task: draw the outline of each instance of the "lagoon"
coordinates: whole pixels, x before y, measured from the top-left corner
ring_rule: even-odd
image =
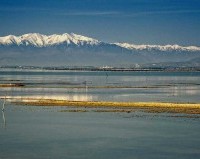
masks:
[[[148,113],[138,110],[129,112],[95,111],[99,108],[82,108],[86,111],[65,111],[68,110],[77,110],[77,107],[71,107],[25,106],[12,104],[6,101],[5,110],[0,117],[0,159],[7,159],[13,158],[18,159],[42,159],[67,158],[71,159],[75,158],[96,159],[113,158],[120,159],[147,158],[151,159],[162,158],[178,158],[187,159],[200,157],[200,137],[199,133],[200,129],[200,116],[192,114],[160,113]],[[200,103],[200,72],[89,72],[71,71],[17,70],[0,70],[0,77],[1,84],[21,84],[24,86],[16,87],[0,87],[0,97],[14,98],[18,99],[28,97],[42,99],[61,99],[73,101],[115,101],[133,102],[137,101],[141,102],[183,102]],[[2,98],[0,105],[4,104]]]

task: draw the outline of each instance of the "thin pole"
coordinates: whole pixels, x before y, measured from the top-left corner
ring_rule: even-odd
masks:
[[[5,108],[6,98],[6,96],[5,96],[3,104],[2,110],[4,113]]]

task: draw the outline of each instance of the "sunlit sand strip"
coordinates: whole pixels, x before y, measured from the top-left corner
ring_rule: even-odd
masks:
[[[45,99],[22,99],[21,102],[25,103],[23,104],[39,105],[44,106],[42,105],[57,106],[82,106],[101,107],[139,107],[157,107],[174,108],[196,108],[200,109],[200,104],[184,103],[166,103],[148,102],[108,102],[90,101],[71,101],[63,100]]]
[[[41,96],[33,97],[21,97],[16,96],[16,97],[7,96],[6,100],[12,102],[21,102],[27,104],[41,105],[49,105],[60,106],[64,105],[66,106],[70,105],[81,106],[94,106],[113,107],[156,107],[183,108],[196,108],[200,109],[200,103],[173,103],[155,102],[115,102],[97,101],[71,101],[63,99],[55,99],[41,98]],[[0,97],[0,98],[4,98],[2,97]]]
[[[68,106],[81,107],[85,107],[102,108],[102,109],[106,108],[110,108],[117,109],[115,108],[126,109],[139,109],[146,112],[157,113],[161,113],[165,112],[170,113],[179,113],[196,114],[200,114],[200,103],[172,103],[152,102],[115,102],[95,101],[73,101],[65,100],[49,99],[29,98],[7,98],[6,100],[14,104],[20,105],[35,106]]]

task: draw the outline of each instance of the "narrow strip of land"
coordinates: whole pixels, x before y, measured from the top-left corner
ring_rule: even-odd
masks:
[[[200,104],[192,103],[172,103],[152,102],[114,102],[94,101],[71,101],[63,100],[43,99],[39,99],[26,98],[15,101],[13,101],[13,103],[21,105],[40,106],[65,106],[84,107],[90,107],[107,108],[109,107],[115,109],[115,108],[126,109],[142,109],[143,111],[150,112],[159,113],[163,112],[176,113],[181,113],[196,114],[200,114]]]

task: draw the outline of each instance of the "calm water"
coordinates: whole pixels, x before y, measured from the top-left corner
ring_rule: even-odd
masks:
[[[4,115],[6,122],[5,126],[1,115],[0,140],[0,159],[9,159],[13,158],[18,159],[53,159],[57,158],[62,159],[68,158],[69,159],[77,158],[92,159],[103,159],[107,158],[120,159],[131,159],[138,158],[142,159],[171,158],[179,158],[183,159],[200,158],[200,123],[200,118],[190,118],[175,114],[154,114],[137,112],[131,113],[103,113],[89,112],[81,113],[59,112],[67,107],[34,107],[16,106],[7,104]]]
[[[66,107],[29,107],[10,104],[7,102],[5,108],[5,112],[0,114],[0,159],[53,159],[57,158],[62,159],[83,159],[105,159],[109,158],[118,159],[133,159],[138,158],[143,159],[170,158],[179,158],[183,159],[200,158],[200,123],[200,115],[170,114],[156,114],[140,112],[124,113],[117,113],[107,112],[97,113],[88,108],[88,112],[61,112],[61,110],[70,109]],[[115,101],[161,101],[192,102],[200,102],[200,73],[196,72],[188,73],[181,72],[177,73],[147,72],[78,72],[48,71],[44,72],[38,71],[16,71],[0,70],[0,83],[20,83],[25,85],[25,87],[13,88],[0,88],[0,96],[15,97],[15,98],[28,97],[47,98],[90,101],[94,100]],[[4,102],[0,100],[0,106]],[[119,86],[122,88],[113,88]]]
[[[19,98],[24,97],[46,98],[61,99],[84,101],[151,101],[174,102],[191,102],[200,103],[200,72],[84,72],[56,71],[28,71],[20,70],[16,71],[12,70],[0,70],[0,83],[21,83],[25,85],[25,87],[11,88],[0,88],[0,96],[3,97],[6,93],[7,96]]]

